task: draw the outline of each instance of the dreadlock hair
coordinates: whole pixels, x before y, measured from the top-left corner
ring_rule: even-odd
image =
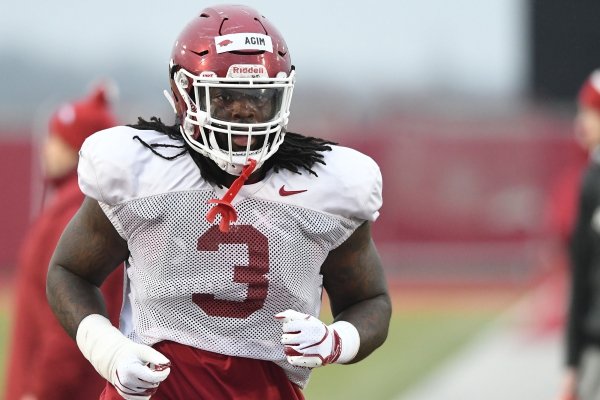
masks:
[[[317,176],[312,168],[316,162],[325,165],[323,152],[331,150],[331,145],[335,145],[335,142],[291,132],[286,132],[284,140],[277,151],[263,164],[264,170],[273,169],[275,173],[284,169],[300,175],[302,169],[313,175]],[[137,135],[133,137],[158,156],[165,159],[170,160],[180,157],[187,152],[198,166],[204,179],[212,183],[222,186],[223,177],[227,174],[212,160],[203,156],[191,148],[184,139],[180,131],[180,126],[177,122],[173,125],[165,125],[160,118],[153,117],[148,121],[138,116],[138,123],[126,125],[139,130],[154,130],[162,133],[175,140],[182,142],[181,146],[169,144],[149,144],[145,142]],[[156,150],[161,147],[182,148],[181,152],[173,156],[166,156]]]

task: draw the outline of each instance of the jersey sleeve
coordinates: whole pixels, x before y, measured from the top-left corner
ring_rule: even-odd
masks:
[[[366,189],[364,192],[364,206],[359,208],[360,210],[358,214],[360,218],[371,221],[375,221],[379,215],[379,211],[382,205],[382,174],[377,164],[371,158],[367,158],[365,169],[365,185]]]
[[[325,164],[316,171],[319,177],[316,181],[322,181],[324,185],[329,186],[323,192],[323,196],[317,199],[320,208],[327,212],[351,219],[374,221],[378,218],[380,209],[382,205],[382,175],[377,163],[371,158],[355,150],[339,146],[334,146],[332,152],[326,155]]]
[[[109,205],[118,204],[130,192],[132,180],[131,172],[127,170],[127,160],[132,157],[126,154],[125,136],[132,138],[122,132],[124,127],[115,127],[94,134],[86,139],[81,148],[79,153],[78,178],[81,191],[87,196]]]
[[[80,189],[87,196],[109,206],[115,206],[131,200],[190,188],[205,189],[211,187],[202,180],[197,167],[190,157],[178,157],[182,152],[182,145],[159,132],[148,130],[139,130],[123,125],[98,132],[86,139],[79,153],[78,173]],[[159,145],[159,156],[147,148]]]

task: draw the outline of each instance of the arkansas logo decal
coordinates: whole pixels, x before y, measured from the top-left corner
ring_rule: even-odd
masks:
[[[233,41],[226,39],[224,40],[223,40],[217,44],[220,47],[224,47],[228,45],[233,43]]]

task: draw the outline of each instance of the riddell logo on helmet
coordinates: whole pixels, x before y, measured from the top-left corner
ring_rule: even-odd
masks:
[[[234,74],[262,74],[266,73],[264,66],[260,65],[247,65],[243,66],[233,65],[231,68],[231,72]]]
[[[228,70],[227,77],[238,78],[262,78],[260,77],[268,78],[268,73],[265,67],[259,64],[257,65],[234,64],[230,66]]]

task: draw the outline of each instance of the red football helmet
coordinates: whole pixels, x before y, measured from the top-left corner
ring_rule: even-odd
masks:
[[[182,136],[193,149],[216,162],[224,171],[238,176],[249,158],[256,159],[258,168],[276,152],[283,140],[288,119],[295,75],[286,43],[276,28],[263,16],[254,9],[239,5],[225,5],[206,8],[186,26],[175,42],[169,69],[170,84],[173,95],[172,105],[180,119]]]

